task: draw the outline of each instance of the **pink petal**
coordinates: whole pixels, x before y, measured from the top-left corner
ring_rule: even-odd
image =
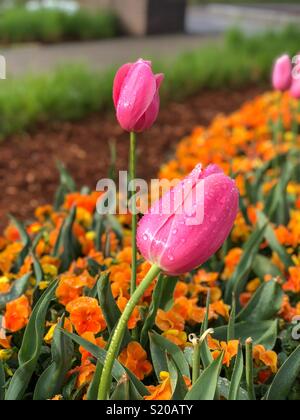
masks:
[[[115,107],[116,109],[118,103],[121,90],[125,79],[133,64],[132,63],[128,63],[126,64],[125,64],[120,68],[116,74],[113,85],[113,99]]]

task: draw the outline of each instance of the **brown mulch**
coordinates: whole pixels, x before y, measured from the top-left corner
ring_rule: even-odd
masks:
[[[57,159],[63,161],[70,172],[74,177],[79,186],[88,185],[93,189],[100,178],[107,175],[110,161],[109,146],[109,141],[116,141],[118,157],[117,164],[119,169],[127,168],[128,152],[128,136],[116,123],[114,115],[98,113],[80,122],[64,123],[42,127],[29,134],[13,137],[0,144],[0,230],[7,224],[7,214],[12,213],[19,218],[24,220],[32,217],[35,206],[51,202],[58,184],[58,175],[55,163]],[[206,91],[181,103],[171,103],[161,110],[158,122],[150,131],[139,136],[138,142],[139,160],[138,176],[148,179],[156,176],[160,166],[167,158],[171,156],[179,140],[190,133],[194,126],[201,124],[208,125],[215,115],[221,112],[228,113],[238,108],[243,102],[252,98],[262,91],[256,87],[250,87],[236,91],[230,90]]]

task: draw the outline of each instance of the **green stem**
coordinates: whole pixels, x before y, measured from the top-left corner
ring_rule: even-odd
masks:
[[[256,398],[254,386],[253,363],[253,340],[249,337],[246,341],[246,379],[248,394],[250,400],[256,400]]]
[[[192,368],[192,384],[194,385],[199,377],[200,371],[200,350],[201,344],[199,340],[197,340],[197,341],[194,345],[193,359]]]
[[[120,348],[128,322],[132,313],[142,297],[155,278],[158,276],[161,270],[157,265],[153,265],[147,275],[140,284],[131,297],[125,309],[120,318],[116,328],[109,346],[104,364],[99,387],[98,392],[98,400],[106,400],[108,397],[112,377],[111,374],[114,362],[118,355]]]
[[[131,281],[130,294],[132,295],[136,288],[137,263],[137,246],[136,242],[137,228],[137,223],[136,204],[133,199],[131,208],[132,214],[132,268]],[[136,177],[136,135],[133,131],[130,134],[130,163],[129,167],[130,173],[130,181],[134,181]],[[134,195],[134,191],[133,193],[132,195]],[[133,187],[134,190],[134,184]]]

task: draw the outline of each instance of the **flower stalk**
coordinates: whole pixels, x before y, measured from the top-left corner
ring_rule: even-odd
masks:
[[[254,387],[253,363],[253,342],[252,338],[248,338],[246,341],[246,379],[248,395],[250,400],[256,400],[256,397]]]
[[[134,199],[131,200],[132,204],[131,208],[132,216],[132,267],[131,280],[130,295],[132,295],[136,288],[137,263],[137,244],[136,240],[137,232],[137,220],[136,207],[136,203]],[[136,133],[131,131],[130,136],[130,159],[129,157],[130,163],[129,168],[130,176],[130,180],[132,183],[132,190],[135,190],[136,166]],[[134,191],[131,197],[134,195]]]
[[[107,352],[106,358],[104,363],[98,391],[98,400],[107,400],[108,398],[112,375],[111,375],[114,362],[118,355],[128,322],[132,313],[147,289],[162,270],[157,265],[153,265],[147,275],[133,293],[122,314],[115,330]]]

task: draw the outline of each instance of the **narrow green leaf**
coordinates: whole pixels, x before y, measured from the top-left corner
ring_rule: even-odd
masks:
[[[228,400],[229,398],[230,385],[231,385],[230,381],[228,379],[220,377],[218,381],[218,388],[221,398],[223,397],[224,399]],[[242,401],[249,401],[249,399],[247,391],[240,386],[239,389],[239,393],[237,399],[237,400]]]
[[[71,338],[74,342],[83,347],[96,358],[99,362],[103,366],[107,353],[104,349],[102,349],[90,342],[75,334],[69,332],[65,330],[62,330],[64,334]],[[115,380],[118,381],[121,379],[122,375],[127,374],[130,378],[137,390],[142,396],[149,395],[149,392],[139,379],[124,367],[122,365],[118,360],[115,360],[112,371],[112,375]]]
[[[40,353],[44,335],[46,314],[51,300],[53,299],[58,282],[54,282],[44,293],[41,297],[33,310],[24,334],[22,344],[18,356],[19,362],[19,366],[11,380],[5,398],[7,400],[21,400],[25,392],[36,367]]]
[[[163,285],[163,290],[159,308],[165,310],[163,311],[167,311],[171,309],[173,305],[174,299],[174,293],[176,286],[178,282],[178,277],[165,277]]]
[[[76,207],[74,206],[71,210],[65,221],[61,239],[62,243],[63,251],[61,257],[60,255],[61,263],[60,268],[60,272],[64,272],[67,271],[71,263],[79,257],[80,253],[80,247],[76,239],[73,234],[73,227],[76,217]]]
[[[0,359],[0,401],[5,399],[5,389],[4,389],[6,381],[5,378],[5,373],[3,363]]]
[[[159,309],[164,287],[165,278],[163,274],[160,274],[156,283],[148,313],[143,325],[140,337],[140,343],[144,349],[148,343],[149,336],[148,334],[154,325],[158,309]]]
[[[111,334],[118,322],[121,316],[121,312],[117,305],[112,293],[110,281],[108,273],[102,274],[97,282],[98,295],[100,306],[106,321],[109,333]],[[124,337],[123,342],[121,348],[125,347],[131,341],[131,336],[127,328]]]
[[[158,381],[160,381],[160,373],[166,371],[168,371],[168,365],[166,355],[166,353],[164,349],[162,349],[160,345],[158,345],[157,341],[153,339],[153,335],[149,332],[150,349],[151,357],[154,370]]]
[[[273,251],[277,253],[281,261],[284,263],[285,267],[289,267],[294,264],[291,258],[291,257],[287,252],[285,248],[280,244],[277,238],[273,228],[269,220],[266,215],[262,211],[258,211],[257,213],[258,217],[258,225],[261,229],[264,226],[266,226],[265,233],[265,238],[267,241],[270,247]]]
[[[103,367],[101,363],[98,361],[97,360],[96,370],[94,374],[93,378],[89,386],[87,393],[87,400],[90,401],[97,401],[98,397],[98,389],[102,372]]]
[[[67,373],[71,367],[74,350],[73,342],[70,338],[63,334],[61,328],[55,328],[51,349],[52,357],[52,362],[39,378],[36,385],[33,400],[47,400],[52,398],[56,395],[61,394],[61,391],[66,378]],[[59,326],[62,327],[64,322],[64,317],[60,320]]]
[[[190,371],[189,366],[185,358],[183,353],[179,347],[173,343],[162,336],[153,331],[150,334],[151,339],[164,351],[166,351],[171,355],[173,359],[180,371],[183,376],[185,376],[190,379]]]
[[[262,284],[257,290],[250,301],[242,311],[238,314],[237,319],[238,322],[245,321],[250,322],[254,322],[267,321],[273,319],[277,315],[280,310],[282,303],[284,294],[280,285],[274,280],[270,281]]]
[[[242,378],[244,370],[242,346],[239,346],[239,350],[236,359],[233,372],[231,379],[231,381],[229,393],[228,400],[238,400],[239,398],[239,393],[240,385]]]
[[[247,283],[248,277],[253,265],[254,260],[259,250],[261,244],[264,237],[266,226],[263,227],[254,231],[246,243],[243,250],[243,254],[241,259],[232,277],[227,283],[225,293],[225,302],[230,303],[233,292],[236,296],[237,304],[240,295],[243,291]]]
[[[24,275],[19,279],[14,281],[13,285],[8,293],[1,293],[0,296],[0,310],[3,310],[8,302],[12,301],[20,297],[27,289],[28,282],[30,278],[32,273],[28,273]]]
[[[272,263],[272,261],[268,258],[262,255],[258,254],[255,258],[253,266],[253,270],[257,276],[262,280],[260,281],[265,281],[265,277],[266,275],[270,275],[274,278],[282,276],[282,274],[278,267]]]
[[[211,363],[211,365],[204,370],[202,374],[198,379],[191,389],[186,395],[185,400],[195,400],[199,401],[214,400],[215,395],[217,390],[218,383],[218,379],[221,371],[224,355],[222,352],[219,357]]]
[[[186,384],[182,375],[176,364],[170,355],[167,355],[168,369],[169,375],[170,373],[170,377],[172,392],[172,400],[175,401],[183,401],[188,391]]]
[[[293,353],[289,357],[281,367],[274,379],[268,391],[266,398],[268,400],[286,400],[293,385],[297,379],[300,371],[300,344]]]
[[[251,322],[243,321],[235,324],[235,335],[234,339],[240,340],[244,343],[248,337],[252,337],[255,344],[259,344],[264,345],[267,349],[272,350],[274,347],[277,337],[278,327],[278,323],[277,319],[272,321]],[[214,337],[219,340],[226,341],[227,335],[227,326],[222,326],[214,329],[215,332]]]
[[[236,302],[234,294],[233,293],[232,302],[231,311],[228,324],[227,337],[227,342],[234,339],[235,333],[235,329],[236,311]]]
[[[208,346],[207,342],[207,338],[206,338],[201,345],[200,350],[201,361],[202,361],[204,368],[206,368],[213,362],[213,358]],[[210,292],[208,292],[206,304],[206,310],[204,320],[201,326],[200,335],[201,336],[206,332],[208,328],[209,318],[210,296]]]

